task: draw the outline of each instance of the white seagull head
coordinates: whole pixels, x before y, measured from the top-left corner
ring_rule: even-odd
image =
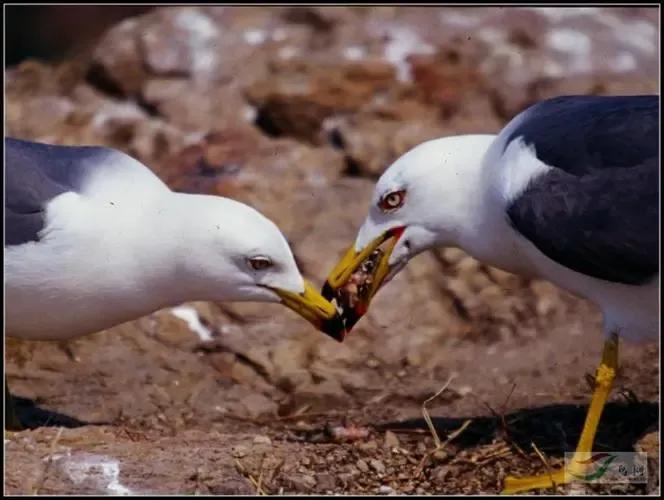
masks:
[[[181,249],[176,271],[182,294],[190,300],[281,302],[319,327],[321,322],[332,319],[336,312],[334,306],[325,300],[301,275],[285,237],[274,223],[252,207],[230,199],[204,195],[184,195],[181,199],[187,203],[186,210],[178,210],[184,217],[181,224],[174,224],[168,237],[179,240]]]
[[[395,232],[401,234],[389,256],[390,267],[403,263],[421,252],[434,246],[455,244],[468,221],[469,212],[477,201],[472,197],[479,181],[478,175],[484,154],[495,136],[489,135],[464,135],[443,138],[425,142],[412,149],[399,158],[385,171],[376,184],[368,214],[358,234],[355,244],[355,251],[360,252],[381,236]]]
[[[368,214],[358,233],[355,243],[331,272],[324,289],[324,295],[329,299],[372,254],[376,257],[372,265],[373,276],[371,289],[367,296],[359,300],[359,316],[365,312],[369,302],[381,286],[397,274],[412,257],[435,246],[456,246],[482,201],[477,196],[480,187],[482,160],[490,145],[495,140],[495,135],[462,135],[427,141],[415,147],[396,160],[382,175],[375,186]]]

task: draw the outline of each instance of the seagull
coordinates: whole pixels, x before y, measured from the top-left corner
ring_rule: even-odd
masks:
[[[63,340],[99,331],[162,309],[188,301],[240,301],[281,302],[318,327],[335,318],[337,309],[302,278],[286,239],[275,224],[253,208],[226,197],[173,192],[146,166],[124,153],[107,147],[50,145],[5,137],[5,238],[4,267],[6,300],[5,331],[8,336],[28,340]]]
[[[496,135],[462,135],[423,142],[396,160],[382,175],[375,186],[369,211],[353,245],[328,276],[322,295],[343,307],[344,325],[330,328],[325,332],[340,341],[365,312],[380,287],[391,280],[415,255],[434,247],[457,247],[489,265],[526,277],[544,279],[597,304],[603,314],[605,341],[602,359],[596,374],[595,390],[571,465],[550,474],[522,478],[506,477],[503,493],[515,493],[571,482],[583,469],[583,461],[592,450],[595,433],[617,370],[619,337],[636,341],[657,338],[659,303],[659,96],[634,96],[562,96],[539,102],[518,114]],[[368,284],[352,303],[342,293],[364,264],[371,261]]]

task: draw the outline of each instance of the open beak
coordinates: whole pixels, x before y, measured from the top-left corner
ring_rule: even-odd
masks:
[[[372,254],[375,250],[382,246],[382,253],[370,274],[371,278],[368,290],[364,293],[358,295],[355,306],[348,309],[342,303],[343,311],[342,330],[333,330],[339,327],[339,322],[331,322],[326,325],[330,330],[322,330],[329,335],[341,341],[354,325],[367,311],[371,301],[382,285],[390,272],[389,259],[398,240],[404,231],[406,227],[398,227],[387,231],[369,243],[365,248],[358,252],[352,246],[330,273],[322,290],[322,294],[328,301],[337,298],[337,291],[344,286],[358,269]]]
[[[299,294],[277,288],[271,288],[281,299],[283,304],[294,311],[314,325],[320,330],[339,328],[337,324],[341,324],[341,318],[334,305],[324,298],[313,286],[310,282],[304,280],[305,289],[303,293]]]

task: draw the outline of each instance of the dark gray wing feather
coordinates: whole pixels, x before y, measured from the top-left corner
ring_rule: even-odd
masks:
[[[9,138],[5,138],[5,245],[10,246],[38,240],[38,233],[43,227],[46,204],[56,196],[69,191],[77,191],[81,189],[87,176],[103,157],[115,151],[107,148],[88,146],[78,147],[49,145]]]
[[[527,109],[514,120],[516,126],[507,125],[508,135],[504,148],[513,140],[521,137],[525,143],[535,147],[538,158],[546,164],[576,175],[581,175],[597,170],[636,166],[659,154],[659,96],[644,95],[640,96],[562,96],[540,102]]]
[[[552,109],[545,113],[532,113],[520,125],[521,137],[534,146],[538,158],[554,168],[532,182],[524,192],[509,205],[507,212],[511,224],[549,258],[578,272],[608,281],[636,285],[645,283],[659,271],[659,100],[657,96],[628,97],[580,98],[582,102],[572,103],[573,97],[563,98],[562,109]],[[538,142],[532,130],[545,131],[549,120],[549,131],[562,130],[560,119],[577,135],[554,148],[551,138]],[[569,135],[562,131],[557,134],[560,141]],[[571,145],[573,150],[562,154]],[[548,105],[555,107],[555,100]]]

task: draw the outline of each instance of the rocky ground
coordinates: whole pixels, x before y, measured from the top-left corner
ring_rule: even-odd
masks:
[[[484,266],[457,249],[423,253],[386,287],[344,344],[337,344],[279,305],[193,303],[67,343],[6,342],[6,377],[23,415],[36,428],[4,436],[7,493],[80,494],[165,493],[496,493],[507,473],[542,472],[557,463],[576,443],[590,391],[586,375],[593,372],[601,352],[600,316],[593,306],[541,281],[530,281]],[[24,62],[4,73],[7,135],[61,144],[104,144],[125,150],[150,166],[175,189],[220,194],[252,204],[276,222],[289,239],[303,274],[318,284],[352,240],[365,213],[373,182],[393,159],[421,141],[448,134],[498,131],[510,117],[532,102],[552,95],[650,93],[658,92],[658,15],[653,9],[413,8],[382,7],[322,8],[187,7],[158,9],[115,25],[88,51],[60,63]],[[659,490],[659,362],[657,345],[623,345],[620,375],[596,440],[596,450],[646,450],[651,456],[649,485],[573,487],[573,492],[650,493]],[[449,382],[444,392],[427,406],[445,448],[432,455],[434,440],[423,419],[422,403]]]

